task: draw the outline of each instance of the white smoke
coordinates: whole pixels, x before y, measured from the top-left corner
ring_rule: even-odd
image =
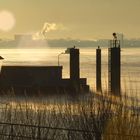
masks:
[[[44,23],[43,29],[42,30],[43,32],[47,32],[55,30],[57,30],[58,27],[57,27],[56,23]]]
[[[50,23],[46,22],[45,24],[44,22],[44,25],[41,31],[41,34],[45,37],[46,37],[46,33],[48,33],[48,32],[57,30],[58,28],[56,24],[57,23]]]
[[[53,23],[45,22],[42,28],[38,33],[37,31],[34,37],[36,39],[46,39],[48,31],[49,32],[59,30],[65,30],[66,28],[62,25],[64,24],[59,24]]]

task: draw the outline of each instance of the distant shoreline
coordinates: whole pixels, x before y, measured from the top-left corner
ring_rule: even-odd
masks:
[[[91,47],[89,48],[94,47],[100,46],[104,48],[109,47],[108,39],[96,40],[78,40],[66,39],[62,39],[44,40],[34,40],[30,39],[32,40],[0,40],[0,49],[16,49],[20,47],[20,49],[23,48],[27,49],[27,48],[44,49],[49,47],[52,48],[63,48],[63,47],[67,48],[75,46],[79,47],[77,48]],[[126,48],[127,45],[127,48],[131,47],[135,47],[139,48],[140,46],[140,40],[135,40],[131,39],[133,40],[124,40],[123,42],[123,46],[120,47]]]

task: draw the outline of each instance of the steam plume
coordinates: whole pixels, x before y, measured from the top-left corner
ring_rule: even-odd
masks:
[[[46,22],[45,22],[42,29],[40,30],[42,31],[40,31],[35,34],[35,38],[47,39],[46,38],[46,36],[48,32],[59,30],[65,30],[66,29],[63,25],[63,24],[50,23]]]
[[[46,33],[54,30],[57,30],[57,27],[55,23],[50,23],[46,22],[45,24],[44,22],[44,25],[42,29],[41,34],[43,34],[44,37]]]

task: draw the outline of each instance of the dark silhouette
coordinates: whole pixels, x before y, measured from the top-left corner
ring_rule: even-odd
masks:
[[[53,93],[71,93],[69,94],[75,93],[79,93],[83,92],[84,93],[89,91],[89,86],[87,85],[86,78],[80,78],[79,59],[79,49],[71,48],[69,48],[70,60],[70,79],[63,79],[62,76],[62,66],[3,66],[1,70],[0,81],[0,88],[3,89],[7,89],[11,88],[15,90],[15,92],[18,88],[18,93],[20,93],[20,90],[22,95],[25,90],[30,92],[29,93],[29,94],[34,93],[39,90],[44,90],[42,93],[45,91],[45,93],[48,92],[48,94]],[[33,89],[33,93],[32,91]]]
[[[99,45],[97,50],[96,48],[96,90],[97,92],[101,92],[102,91],[101,80],[101,50]]]
[[[114,39],[115,40],[110,40],[110,48],[108,50],[108,55],[109,53],[108,60],[108,81],[109,93],[110,91],[113,95],[117,95],[117,96],[121,94],[121,56],[120,51],[121,53],[120,48],[120,41],[118,40],[117,39],[116,33],[113,33]]]

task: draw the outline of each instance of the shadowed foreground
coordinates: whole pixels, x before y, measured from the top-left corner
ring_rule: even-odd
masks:
[[[45,139],[58,140],[72,140],[70,139],[79,140],[98,140],[102,139],[109,140],[116,139],[136,140],[140,139],[140,128],[139,130],[140,122],[140,109],[138,100],[134,99],[125,98],[111,97],[103,95],[97,95],[86,95],[79,97],[73,98],[69,96],[59,96],[52,97],[45,99],[30,98],[18,99],[12,96],[8,98],[8,96],[1,99],[0,131],[0,139],[4,140],[7,139],[12,139],[16,140],[21,139],[37,139],[41,140]]]

